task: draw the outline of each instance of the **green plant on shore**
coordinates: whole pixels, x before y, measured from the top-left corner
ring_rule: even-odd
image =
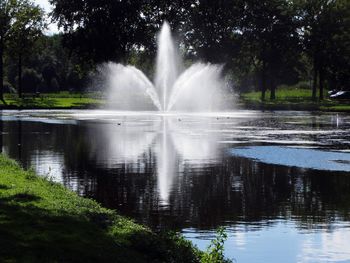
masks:
[[[228,263],[233,262],[230,260],[225,258],[224,255],[224,244],[227,238],[227,234],[225,228],[223,227],[219,227],[216,231],[216,237],[215,239],[211,241],[211,243],[207,249],[203,254],[201,258],[201,262],[204,263]]]

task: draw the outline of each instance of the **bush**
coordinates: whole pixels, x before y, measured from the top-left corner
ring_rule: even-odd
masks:
[[[299,82],[294,85],[289,86],[284,84],[281,85],[277,88],[280,89],[304,89],[311,90],[311,87],[309,82],[307,81],[301,81]]]
[[[10,82],[4,81],[4,87],[3,85],[4,89],[4,93],[16,93],[16,92],[15,88],[9,83]]]
[[[211,243],[207,249],[207,251],[203,253],[201,260],[202,263],[228,263],[233,262],[230,260],[225,258],[224,255],[224,243],[227,239],[227,235],[225,230],[223,227],[219,227],[216,232],[217,236],[216,237]]]
[[[22,80],[24,91],[25,92],[31,93],[32,92],[37,92],[38,90],[39,85],[41,85],[43,81],[41,75],[37,73],[34,69],[26,69],[23,71]]]
[[[86,85],[86,79],[80,74],[76,71],[71,71],[68,76],[67,81],[69,83],[68,88],[77,91],[82,91]]]
[[[310,82],[308,81],[302,81],[298,82],[295,86],[294,84],[295,88],[300,89],[311,89]]]
[[[55,92],[59,91],[59,84],[56,78],[52,78],[50,82],[50,91],[54,91]]]

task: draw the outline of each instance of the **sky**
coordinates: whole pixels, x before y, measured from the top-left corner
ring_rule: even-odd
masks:
[[[48,0],[34,0],[34,2],[44,9],[46,13],[48,13],[52,10],[52,6],[50,5]],[[51,24],[49,24],[48,28],[45,33],[46,34],[51,34],[58,33],[59,31],[56,23],[51,23],[50,19],[48,22]]]

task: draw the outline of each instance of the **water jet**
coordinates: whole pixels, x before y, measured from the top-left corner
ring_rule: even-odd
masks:
[[[197,62],[193,64],[188,68],[184,69],[181,57],[172,36],[169,24],[164,22],[157,38],[157,54],[155,74],[153,84],[149,79],[142,71],[131,65],[124,65],[117,63],[109,62],[102,65],[98,68],[99,78],[107,89],[109,106],[114,109],[129,110],[154,110],[166,112],[173,111],[188,111],[193,112],[204,111],[209,112],[227,109],[227,93],[225,90],[225,83],[222,73],[223,66],[214,64]]]

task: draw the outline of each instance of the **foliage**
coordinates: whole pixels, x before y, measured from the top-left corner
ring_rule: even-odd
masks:
[[[84,72],[79,64],[77,64],[77,59],[75,55],[71,55],[67,49],[62,46],[62,35],[55,35],[51,36],[42,36],[34,42],[32,48],[36,52],[27,52],[24,57],[25,68],[37,72],[42,78],[42,82],[39,91],[42,92],[56,92],[62,90],[69,90],[82,91],[87,85],[88,72]],[[17,86],[18,79],[17,74],[18,76],[17,58],[8,53],[6,57],[5,56],[6,68],[5,77],[7,78],[9,83],[13,86]],[[24,92],[31,93],[36,91],[26,85],[26,82],[23,81]]]
[[[1,21],[0,30],[0,93],[2,99],[3,87],[3,58],[5,50],[9,52],[11,56],[16,56],[18,59],[18,87],[17,87],[20,97],[22,93],[22,69],[23,57],[25,53],[30,51],[30,49],[37,38],[41,35],[42,31],[46,26],[43,10],[29,0],[6,0],[1,2],[0,9],[0,19]]]
[[[9,1],[11,2],[15,2],[15,7],[14,5],[15,12],[12,16],[13,21],[10,25],[10,29],[8,33],[9,37],[9,41],[12,41],[11,45],[20,48],[25,48],[27,43],[36,39],[42,34],[42,30],[47,26],[44,19],[44,11],[38,6],[28,0],[18,0],[16,1]]]
[[[22,82],[25,83],[25,91],[29,92],[34,91],[39,91],[39,86],[42,85],[42,76],[38,74],[35,70],[31,69],[25,69],[23,72],[22,78]]]
[[[349,1],[337,0],[330,1],[324,0],[301,1],[296,1],[296,5],[299,10],[299,15],[301,18],[303,29],[301,39],[305,52],[313,63],[313,84],[313,96],[315,97],[317,81],[319,82],[320,92],[320,98],[323,99],[323,89],[325,80],[332,89],[346,89],[349,82],[350,74],[348,70],[343,70],[350,67],[350,50],[349,46],[350,42],[350,6]]]
[[[3,86],[4,92],[9,93],[15,93],[16,91],[13,87],[9,82],[5,81],[3,84]]]
[[[89,77],[100,62],[113,61],[133,64],[140,68],[151,78],[154,72],[156,35],[164,19],[169,22],[186,60],[185,64],[198,60],[224,65],[224,72],[232,82],[236,92],[260,91],[263,98],[267,92],[271,99],[277,98],[278,87],[282,85],[294,85],[299,82],[310,82],[310,94],[324,98],[324,89],[349,89],[350,45],[350,3],[345,0],[292,0],[263,0],[186,1],[182,0],[168,1],[143,0],[131,1],[83,1],[49,0],[54,7],[51,15],[53,20],[57,21],[64,33],[51,36],[30,37],[30,42],[23,58],[25,67],[34,70],[43,77],[44,81],[41,92],[55,92],[59,90],[70,90],[81,91],[89,87]],[[16,45],[9,42],[11,34],[7,34],[7,52],[5,48],[5,79],[15,88],[18,59],[9,53]],[[0,19],[5,22],[0,26],[6,31],[14,25],[15,12],[10,14],[2,8]],[[29,3],[28,0],[7,0],[8,3]],[[29,15],[35,20],[40,17],[33,13]]]
[[[82,1],[56,0],[50,0],[50,3],[54,5],[53,17],[65,31],[70,33],[64,36],[64,40],[65,44],[76,51],[83,59],[85,64],[96,62],[102,62],[111,59],[124,59],[127,51],[134,45],[141,45],[140,40],[145,40],[147,31],[144,27],[145,23],[145,19],[139,15],[143,9],[143,1]],[[84,41],[84,45],[80,44]]]
[[[216,237],[211,243],[206,252],[202,254],[201,261],[203,263],[222,263],[226,262],[228,263],[233,261],[224,258],[224,243],[227,238],[227,234],[224,228],[223,227],[219,227],[216,232],[217,236]]]

